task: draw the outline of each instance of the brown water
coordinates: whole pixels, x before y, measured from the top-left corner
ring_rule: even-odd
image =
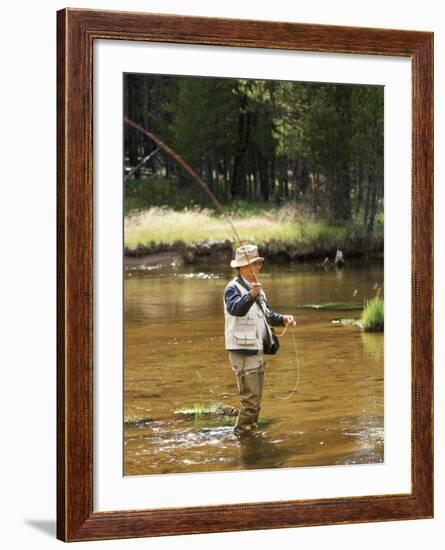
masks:
[[[127,272],[125,279],[125,333],[124,404],[126,421],[124,425],[124,475],[130,475],[346,464],[383,462],[383,335],[364,333],[357,327],[332,324],[334,318],[360,318],[361,311],[309,309],[301,307],[310,304],[347,303],[354,306],[375,295],[375,285],[382,287],[384,265],[380,263],[350,264],[340,271],[311,264],[264,266],[261,279],[272,308],[275,312],[293,314],[297,320],[295,335],[298,353],[297,361],[290,329],[283,338],[279,354],[267,357],[266,381],[260,418],[264,421],[256,436],[240,441],[232,434],[231,418],[218,423],[179,417],[174,411],[200,403],[209,406],[215,403],[239,407],[237,389],[224,346],[223,289],[234,273],[229,269],[212,264],[189,267],[167,266]],[[289,399],[282,400],[294,386],[298,380],[297,392]]]

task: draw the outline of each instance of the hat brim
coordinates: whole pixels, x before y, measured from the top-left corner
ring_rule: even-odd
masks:
[[[264,257],[258,257],[260,256],[253,258],[249,261],[243,260],[232,260],[230,265],[233,268],[241,267],[249,265],[252,263],[259,261],[264,262]]]

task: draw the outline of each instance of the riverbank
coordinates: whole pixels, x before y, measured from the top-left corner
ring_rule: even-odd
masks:
[[[238,244],[228,239],[224,241],[204,241],[188,245],[182,241],[176,241],[172,243],[150,243],[146,245],[140,245],[134,248],[125,248],[125,264],[129,267],[136,267],[140,265],[148,266],[163,263],[170,263],[176,259],[185,264],[193,264],[206,258],[211,257],[216,260],[227,261],[233,257],[233,251]],[[313,249],[302,247],[297,243],[288,243],[277,241],[270,241],[259,245],[260,254],[275,262],[286,262],[312,260],[329,258],[330,263],[334,260],[337,248],[336,246],[314,247]],[[346,259],[353,257],[360,257],[364,255],[358,243],[350,242],[339,243],[339,247],[343,252]],[[381,250],[372,250],[368,253],[374,257],[382,256]]]
[[[224,259],[230,258],[238,244],[228,223],[224,218],[207,209],[195,209],[180,211],[164,208],[152,208],[145,211],[132,214],[125,218],[125,248],[126,264],[131,265],[156,263],[156,257],[177,256],[185,263],[191,264],[208,256]],[[333,225],[292,208],[279,208],[265,212],[233,215],[232,220],[241,239],[245,242],[255,242],[259,247],[260,253],[275,261],[293,261],[328,258],[333,261],[337,249],[341,249],[346,258],[366,255],[361,229],[357,222],[352,222]],[[373,255],[383,254],[383,224],[379,224],[368,243],[367,252]]]

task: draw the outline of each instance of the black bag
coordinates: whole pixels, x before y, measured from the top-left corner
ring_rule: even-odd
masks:
[[[263,343],[263,354],[273,355],[277,353],[279,349],[280,345],[278,337],[275,333],[272,327],[268,326],[267,332],[268,336],[266,340]],[[270,341],[270,337],[272,337],[272,342]]]

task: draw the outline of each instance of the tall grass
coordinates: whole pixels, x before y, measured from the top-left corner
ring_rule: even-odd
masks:
[[[383,331],[384,327],[384,301],[378,296],[377,296],[366,302],[361,321],[361,324],[364,330],[368,332],[378,332]]]
[[[242,240],[260,244],[272,241],[279,241],[296,246],[302,251],[320,248],[325,249],[343,245],[354,231],[354,224],[333,225],[326,222],[314,219],[311,215],[294,207],[270,209],[266,211],[252,209],[247,212],[235,207],[231,212],[231,218]],[[226,219],[210,209],[191,208],[178,211],[165,207],[153,207],[147,210],[132,213],[125,217],[125,246],[130,249],[142,245],[153,243],[170,244],[180,240],[188,245],[205,241],[219,241],[233,238],[232,231]]]

